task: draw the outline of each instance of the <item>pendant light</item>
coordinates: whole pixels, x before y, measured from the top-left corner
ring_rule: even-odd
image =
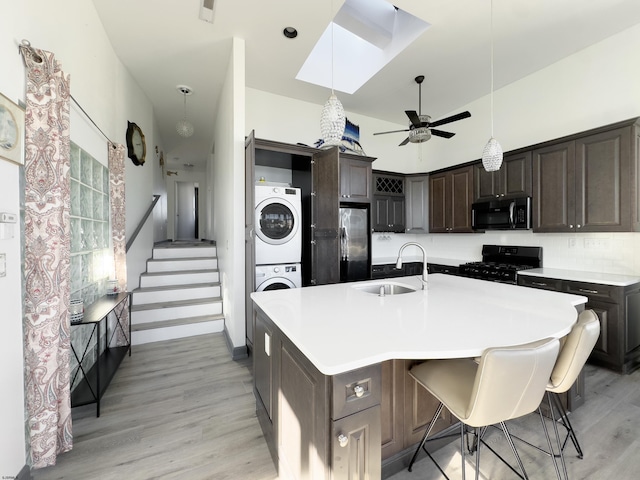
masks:
[[[344,133],[346,122],[346,118],[343,106],[335,94],[333,89],[334,77],[334,32],[333,11],[333,2],[331,2],[331,93],[323,108],[321,116],[321,134],[323,142],[322,146],[325,147],[340,145]]]
[[[186,108],[186,97],[192,94],[193,92],[191,88],[185,85],[179,85],[175,88],[177,88],[178,92],[182,94],[184,98],[184,114],[183,119],[177,122],[176,126],[176,130],[179,135],[186,138],[191,137],[194,133],[194,125],[187,121]]]
[[[491,123],[491,137],[484,148],[482,156],[482,162],[485,170],[488,172],[496,171],[500,169],[503,159],[503,153],[502,148],[498,141],[493,137],[494,113],[494,102],[493,98],[494,92],[494,58],[493,35],[493,0],[491,0],[491,18],[490,23],[491,37],[490,41],[491,45],[491,90],[490,97],[491,109],[490,113]]]

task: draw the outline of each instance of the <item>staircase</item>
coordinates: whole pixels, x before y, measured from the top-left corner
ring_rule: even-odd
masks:
[[[147,271],[140,276],[140,287],[132,291],[131,325],[133,345],[186,337],[223,331],[224,321],[215,243],[203,241],[176,241],[157,243],[153,250],[152,258],[147,260]]]

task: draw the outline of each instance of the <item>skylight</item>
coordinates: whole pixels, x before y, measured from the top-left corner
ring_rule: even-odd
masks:
[[[332,86],[332,60],[331,49],[333,43],[333,90],[351,94],[355,92],[396,56],[426,31],[430,24],[414,16],[395,7],[384,0],[346,0],[324,32],[298,73],[296,79],[329,88]]]

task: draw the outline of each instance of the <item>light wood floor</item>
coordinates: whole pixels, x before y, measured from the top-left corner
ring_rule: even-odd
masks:
[[[56,466],[31,472],[35,480],[67,479],[78,480],[217,479],[274,480],[277,476],[256,418],[249,361],[233,362],[230,358],[222,333],[132,347],[134,355],[125,359],[103,398],[100,418],[95,418],[95,405],[73,409],[74,449],[61,455]],[[603,369],[587,366],[586,403],[571,416],[585,452],[584,460],[577,459],[569,445],[567,451],[570,479],[610,479],[623,480],[640,478],[640,370],[629,376],[616,375]],[[555,479],[550,459],[522,445],[519,449],[531,479]],[[457,440],[434,454],[451,478],[459,478],[460,460]],[[481,479],[517,478],[485,449],[481,461]],[[394,480],[433,480],[443,478],[425,457],[415,465],[412,473],[403,471],[393,476]],[[529,438],[541,431],[538,417],[531,416],[509,423],[512,432]],[[490,433],[488,441],[511,459],[500,431]],[[467,475],[473,475],[473,458],[468,461]]]

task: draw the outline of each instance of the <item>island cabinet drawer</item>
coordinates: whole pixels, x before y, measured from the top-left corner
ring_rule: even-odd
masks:
[[[336,420],[379,404],[381,399],[381,364],[365,367],[336,375],[332,377],[332,419]]]
[[[622,289],[615,286],[599,284],[579,282],[569,281],[565,281],[565,291],[568,293],[586,296],[591,300],[598,299],[611,302],[616,302],[621,300],[621,293]]]
[[[560,292],[563,290],[562,285],[563,281],[559,279],[546,278],[533,276],[522,275],[518,275],[518,285],[523,286]]]

